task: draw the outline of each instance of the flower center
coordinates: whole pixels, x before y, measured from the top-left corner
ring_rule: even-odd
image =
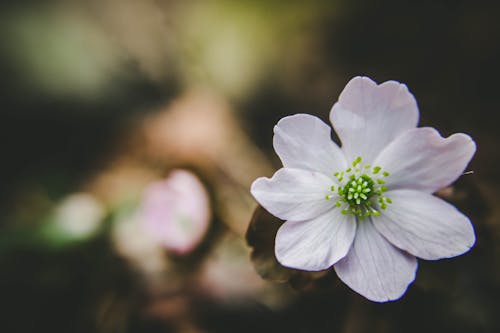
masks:
[[[343,187],[341,195],[345,202],[352,206],[358,205],[365,204],[374,193],[374,182],[370,176],[363,174],[358,177],[351,177],[345,186]]]
[[[342,208],[342,214],[352,214],[362,219],[369,216],[380,216],[380,210],[386,210],[387,204],[391,204],[392,200],[384,195],[387,190],[384,178],[389,177],[389,173],[385,171],[379,166],[363,165],[361,157],[357,157],[352,163],[352,167],[340,172],[335,172],[334,175],[337,179],[339,184],[336,190],[333,184],[330,189],[332,193],[325,196],[325,200],[329,200],[335,196],[339,200],[335,203],[336,207]]]

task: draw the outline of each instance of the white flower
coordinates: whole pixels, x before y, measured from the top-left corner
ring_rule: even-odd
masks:
[[[469,136],[459,133],[444,139],[434,128],[417,128],[419,112],[416,101],[405,85],[394,81],[388,81],[378,85],[367,77],[355,77],[346,86],[330,112],[330,120],[342,143],[341,149],[332,141],[330,127],[313,115],[299,114],[282,118],[274,128],[273,147],[284,165],[270,178],[259,178],[252,183],[251,192],[257,201],[272,214],[286,221],[277,232],[275,243],[275,255],[283,266],[310,271],[323,270],[333,266],[340,279],[356,292],[373,301],[383,302],[400,298],[415,277],[417,266],[416,257],[431,260],[453,257],[467,252],[475,242],[474,231],[469,219],[448,203],[431,194],[459,178],[475,152],[475,144]]]

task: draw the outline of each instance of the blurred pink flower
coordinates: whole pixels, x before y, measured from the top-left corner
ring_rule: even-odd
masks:
[[[153,182],[147,187],[143,195],[140,212],[141,221],[147,232],[163,246],[167,249],[179,255],[183,255],[192,251],[200,242],[208,229],[210,218],[209,198],[206,190],[201,182],[193,173],[183,170],[173,170],[165,180]]]

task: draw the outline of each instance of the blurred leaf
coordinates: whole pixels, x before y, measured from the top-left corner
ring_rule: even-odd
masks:
[[[287,282],[296,270],[290,269],[280,265],[275,256],[274,251],[274,240],[279,227],[284,223],[269,213],[259,205],[254,212],[247,231],[246,236],[247,243],[252,247],[251,259],[258,274],[265,279],[280,282]]]

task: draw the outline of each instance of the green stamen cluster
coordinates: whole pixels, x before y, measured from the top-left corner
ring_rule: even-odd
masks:
[[[344,171],[333,173],[338,181],[339,185],[336,189],[339,200],[335,203],[335,207],[342,208],[342,214],[352,214],[362,219],[369,216],[379,216],[380,212],[378,208],[385,210],[388,204],[392,204],[392,200],[384,195],[387,190],[384,179],[389,176],[388,172],[382,170],[381,166],[362,165],[362,157],[357,157],[349,168]],[[331,194],[327,194],[324,199],[329,200],[335,195]],[[331,186],[330,191],[335,194],[335,186]]]
[[[347,183],[342,189],[341,194],[345,201],[350,205],[360,205],[363,203],[367,202],[370,197],[374,195],[374,181],[370,177],[363,173],[361,176],[357,178],[353,175],[349,176],[349,180]]]

